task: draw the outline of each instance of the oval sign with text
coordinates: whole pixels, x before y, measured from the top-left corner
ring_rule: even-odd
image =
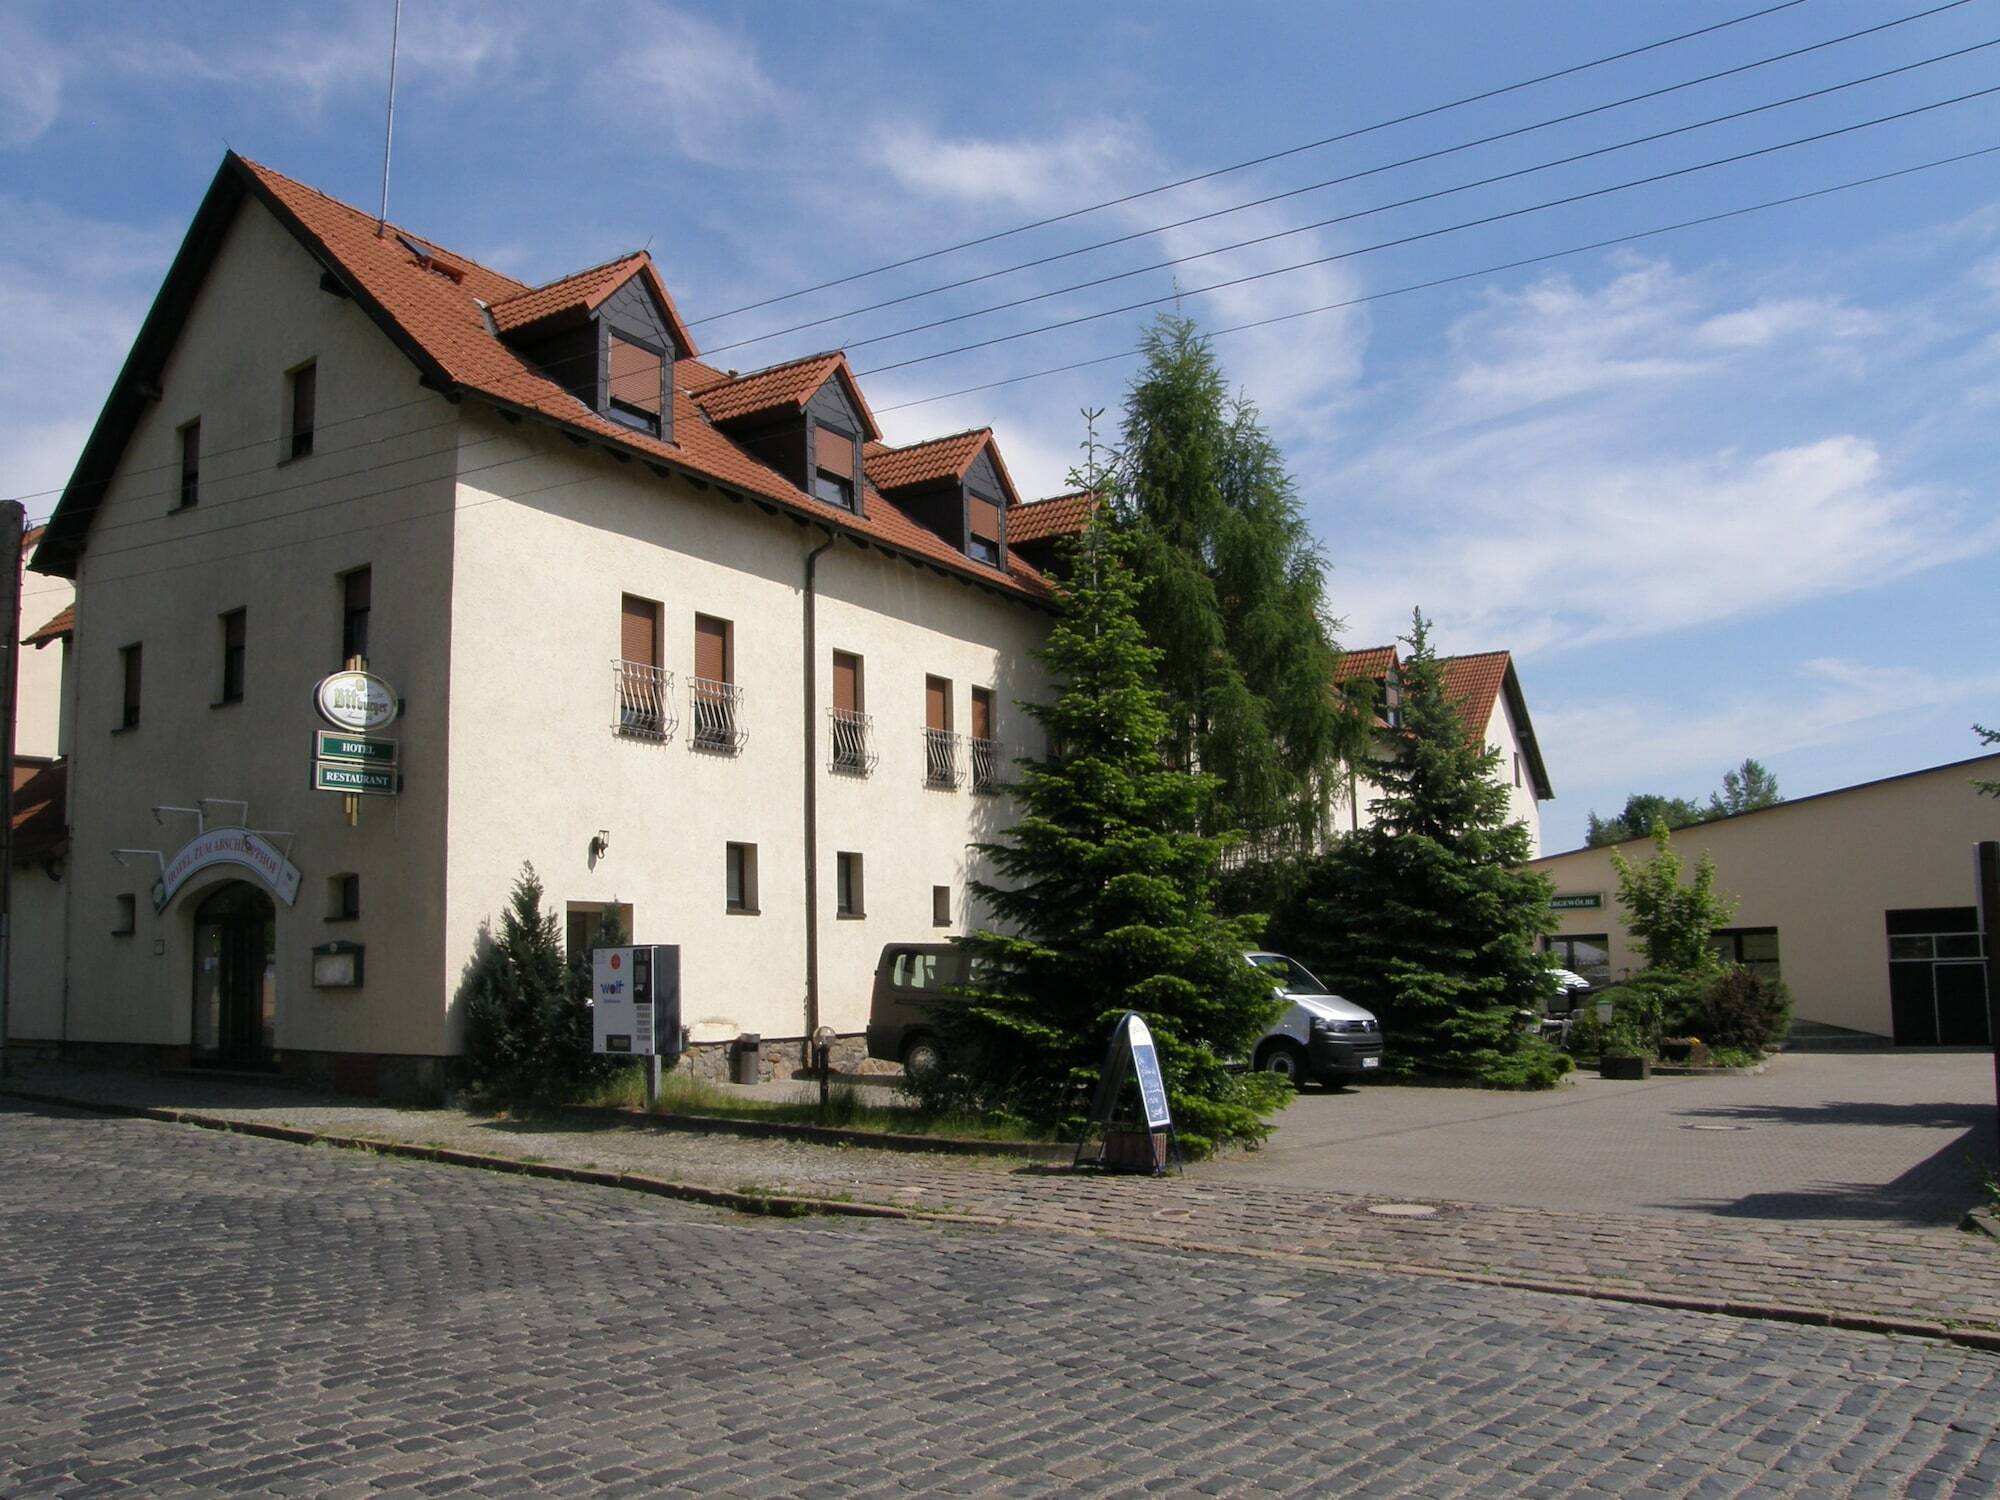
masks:
[[[400,699],[389,683],[373,674],[357,670],[343,670],[321,679],[314,691],[315,708],[324,720],[338,728],[356,731],[369,731],[387,726],[399,716],[401,709]]]

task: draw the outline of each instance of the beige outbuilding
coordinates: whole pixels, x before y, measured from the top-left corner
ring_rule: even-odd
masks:
[[[1988,1042],[1984,949],[1978,918],[1973,846],[1980,840],[2000,840],[2000,799],[1981,795],[1974,782],[2000,780],[2000,755],[1991,755],[1847,787],[1675,831],[1672,845],[1691,867],[1705,852],[1715,860],[1718,888],[1738,899],[1736,913],[1716,942],[1724,957],[1783,979],[1793,997],[1795,1026],[1866,1034],[1904,1045],[1976,1045]],[[1565,967],[1602,984],[1642,968],[1645,956],[1622,925],[1612,847],[1581,849],[1540,859],[1529,866],[1552,880],[1557,931],[1547,944]],[[1636,863],[1652,856],[1651,843],[1641,840],[1614,846]]]

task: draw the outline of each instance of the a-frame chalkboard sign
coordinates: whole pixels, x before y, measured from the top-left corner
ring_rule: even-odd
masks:
[[[1073,1166],[1093,1165],[1106,1170],[1165,1175],[1169,1164],[1182,1171],[1182,1157],[1172,1120],[1159,1058],[1149,1028],[1137,1012],[1126,1012],[1115,1025],[1083,1137],[1079,1142]]]

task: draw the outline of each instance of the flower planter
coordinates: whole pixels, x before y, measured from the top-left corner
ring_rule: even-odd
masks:
[[[1649,1079],[1651,1071],[1651,1059],[1644,1056],[1601,1057],[1599,1064],[1600,1077],[1607,1079],[1632,1081]]]

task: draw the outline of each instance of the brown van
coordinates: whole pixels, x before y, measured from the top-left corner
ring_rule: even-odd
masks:
[[[934,1018],[935,1007],[959,1002],[948,990],[965,984],[969,971],[969,956],[954,944],[930,943],[889,944],[883,948],[875,975],[866,1038],[869,1057],[901,1063],[911,1077],[925,1077],[944,1069],[947,1060]]]

